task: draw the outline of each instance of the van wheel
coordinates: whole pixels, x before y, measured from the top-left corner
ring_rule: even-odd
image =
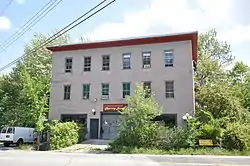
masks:
[[[19,146],[23,144],[23,139],[19,139],[17,142],[17,146]]]
[[[4,147],[9,147],[11,145],[8,143],[4,143]]]

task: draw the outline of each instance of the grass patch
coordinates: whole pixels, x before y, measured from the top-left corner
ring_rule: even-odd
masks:
[[[60,152],[71,153],[79,151],[103,151],[104,149],[93,147],[89,147],[85,146],[87,147],[83,147],[71,149],[65,149],[59,150]]]
[[[32,145],[24,144],[19,146],[18,145],[18,149],[23,150],[34,150],[34,146]]]
[[[124,147],[122,148],[118,148],[114,149],[108,148],[107,150],[114,152],[112,153],[131,154],[151,154],[162,155],[166,154],[173,155],[213,155],[240,156],[250,156],[250,151],[230,151],[225,149],[219,148],[201,148],[195,149],[191,148],[175,150],[168,150],[154,149],[138,148],[134,148]]]

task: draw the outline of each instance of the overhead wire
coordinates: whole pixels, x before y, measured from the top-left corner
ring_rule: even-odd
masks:
[[[46,45],[50,43],[57,38],[61,36],[72,29],[76,27],[82,23],[86,21],[90,18],[92,17],[116,1],[117,0],[113,0],[102,7],[93,13],[91,14],[87,17],[80,21],[79,20],[81,19],[100,6],[105,2],[108,0],[104,0],[98,4],[85,13],[69,24],[52,36],[50,37],[44,42],[40,45],[31,50],[29,53],[31,53],[31,54],[38,50],[42,48]],[[26,57],[27,53],[24,53],[23,55],[13,61],[1,68],[0,67],[0,72],[8,68],[13,65],[22,60]],[[79,21],[78,23],[75,22]],[[76,23],[75,25],[72,24]],[[72,27],[69,26],[73,25]]]
[[[0,48],[0,53],[2,52],[9,47],[22,36],[33,27],[50,12],[63,1],[61,0],[51,0],[43,6],[37,13],[24,24],[19,29],[6,40],[5,41],[1,43]]]
[[[0,12],[0,16],[2,16],[9,7],[10,7],[14,0],[9,0],[9,1],[5,8]]]

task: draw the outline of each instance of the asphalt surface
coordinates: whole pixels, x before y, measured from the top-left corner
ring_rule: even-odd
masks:
[[[12,147],[12,145],[9,147],[4,147],[2,143],[0,143],[0,152],[3,151],[13,150],[17,148],[17,147],[13,145]],[[0,165],[1,165],[1,164],[0,163]]]
[[[92,166],[250,166],[250,157],[233,157],[207,156],[174,156],[166,155],[162,156],[152,155],[138,155],[104,154],[95,154],[73,153],[47,152],[39,152],[27,151],[13,150],[1,151],[0,149],[0,165],[3,166],[81,166],[85,165]]]

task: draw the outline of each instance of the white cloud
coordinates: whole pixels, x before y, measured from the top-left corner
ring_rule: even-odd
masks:
[[[224,31],[219,34],[218,35],[219,38],[224,40],[230,43],[231,44],[239,44],[245,42],[250,41],[250,25],[245,26],[239,25],[234,25],[234,26],[224,30]]]
[[[0,30],[7,30],[11,28],[11,24],[10,20],[6,17],[0,17]]]
[[[17,3],[21,4],[25,3],[25,0],[15,0]]]
[[[87,34],[91,40],[102,39],[107,39],[125,37],[137,36],[144,35],[148,35],[154,31],[153,29],[162,26],[166,28],[159,30],[158,34],[159,33],[168,33],[186,31],[205,31],[211,28],[217,28],[221,29],[224,26],[230,25],[230,20],[231,0],[198,0],[196,8],[190,6],[188,3],[193,2],[186,0],[151,0],[150,7],[136,12],[125,13],[124,16],[123,21],[118,23],[106,23],[94,29],[91,33]]]

